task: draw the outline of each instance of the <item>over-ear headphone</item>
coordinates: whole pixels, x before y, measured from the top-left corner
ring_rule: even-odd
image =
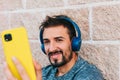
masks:
[[[73,37],[72,42],[72,51],[79,51],[81,46],[82,41],[81,36],[81,32],[78,25],[72,20],[70,18],[64,17],[57,17],[57,19],[62,19],[67,21],[72,24],[77,33],[76,37]],[[45,54],[45,51],[43,39],[43,30],[41,28],[40,33],[40,39],[41,45],[41,49]]]

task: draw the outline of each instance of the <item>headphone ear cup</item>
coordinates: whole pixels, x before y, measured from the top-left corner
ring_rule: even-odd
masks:
[[[45,51],[44,44],[41,44],[41,49],[45,54]]]
[[[72,40],[72,50],[75,51],[79,51],[81,46],[81,42],[80,38],[74,37]]]

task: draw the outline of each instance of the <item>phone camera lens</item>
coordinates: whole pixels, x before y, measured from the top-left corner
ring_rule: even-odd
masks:
[[[12,39],[12,38],[11,34],[6,34],[4,35],[5,41],[11,41]]]

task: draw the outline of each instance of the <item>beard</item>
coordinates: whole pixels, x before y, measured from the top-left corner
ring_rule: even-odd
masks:
[[[58,50],[54,52],[51,52],[48,54],[49,60],[52,66],[56,67],[60,67],[66,64],[71,60],[73,55],[72,50],[68,56],[63,55],[63,51],[61,50],[58,51]],[[50,57],[55,54],[61,54],[62,56],[61,60],[62,58],[61,62],[58,62],[58,59],[54,59],[54,62],[51,61]]]

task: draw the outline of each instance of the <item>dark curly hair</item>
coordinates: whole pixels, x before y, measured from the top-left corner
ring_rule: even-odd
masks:
[[[69,18],[70,19],[68,16],[62,15],[58,15],[56,16],[51,16],[53,17],[47,16],[45,20],[45,21],[42,22],[39,28],[42,30],[42,34],[43,33],[45,28],[53,27],[62,25],[69,30],[68,31],[68,33],[71,41],[73,38],[74,37],[76,37],[76,32],[73,25],[71,25],[73,24],[68,21],[64,19],[58,19],[61,17]]]

